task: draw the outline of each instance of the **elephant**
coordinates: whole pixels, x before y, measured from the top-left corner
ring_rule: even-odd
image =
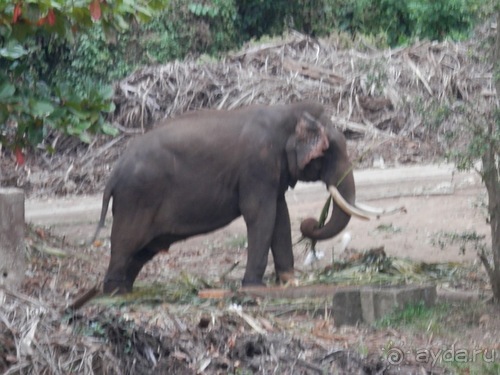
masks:
[[[186,113],[172,120],[163,120],[148,132],[132,140],[113,168],[104,190],[100,220],[94,236],[94,241],[103,226],[111,197],[113,219],[111,231],[111,255],[103,286],[104,293],[126,293],[131,291],[135,280],[145,263],[177,241],[216,230],[243,216],[247,230],[247,261],[242,286],[262,286],[270,248],[273,258],[278,282],[293,278],[294,264],[290,219],[285,194],[289,187],[293,188],[298,181],[323,181],[333,197],[333,210],[330,218],[321,228],[314,218],[305,219],[300,227],[303,236],[316,240],[332,238],[346,227],[352,215],[367,219],[370,211],[355,206],[355,184],[343,134],[332,125],[322,104],[305,101],[290,104],[255,105],[233,110],[203,110]]]

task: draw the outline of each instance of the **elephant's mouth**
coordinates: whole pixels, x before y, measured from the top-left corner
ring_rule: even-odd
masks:
[[[363,220],[369,220],[371,216],[380,216],[392,214],[398,212],[405,212],[405,207],[380,208],[372,207],[368,205],[360,203],[356,203],[355,205],[352,205],[344,199],[344,198],[335,186],[330,185],[328,189],[333,200],[346,214],[359,218]]]

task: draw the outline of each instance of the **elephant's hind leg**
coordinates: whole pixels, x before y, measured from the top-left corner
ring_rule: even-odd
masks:
[[[134,283],[143,266],[157,254],[163,251],[167,251],[171,244],[180,239],[184,239],[185,237],[166,235],[162,235],[157,237],[146,245],[141,247],[141,245],[125,241],[116,241],[117,245],[116,247],[112,241],[112,247],[110,263],[105,279],[104,286],[104,293],[110,293],[115,291],[118,293],[124,293],[131,292]],[[120,249],[120,243],[122,246]]]
[[[136,237],[131,233],[128,235],[120,235],[125,232],[116,230],[119,223],[114,222],[111,237],[111,255],[108,268],[104,280],[103,289],[104,293],[126,293],[132,291],[132,288],[135,277],[130,277],[134,272],[130,271],[136,255],[144,245],[144,241]]]
[[[111,256],[109,267],[104,282],[104,293],[110,293],[114,292],[119,293],[127,293],[132,291],[132,288],[136,278],[143,267],[148,261],[152,259],[157,252],[147,247],[145,247],[138,251],[137,251],[132,255],[122,259],[116,260],[116,257]]]

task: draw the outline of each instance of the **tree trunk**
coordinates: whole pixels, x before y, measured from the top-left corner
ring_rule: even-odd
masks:
[[[486,269],[491,283],[494,299],[500,304],[500,166],[498,150],[497,132],[500,126],[499,106],[500,88],[500,8],[497,11],[497,31],[495,47],[495,51],[493,55],[493,70],[497,95],[496,100],[497,111],[488,125],[487,134],[487,146],[482,157],[483,167],[483,178],[488,194],[488,209],[490,218],[490,222],[492,241],[492,246],[493,264],[491,265],[484,253],[479,255]]]

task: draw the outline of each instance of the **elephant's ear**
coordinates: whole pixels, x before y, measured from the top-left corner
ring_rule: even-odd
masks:
[[[296,128],[296,144],[297,166],[301,171],[311,160],[322,156],[329,146],[329,143],[324,126],[320,122],[315,119],[308,113],[304,112],[297,123]]]

